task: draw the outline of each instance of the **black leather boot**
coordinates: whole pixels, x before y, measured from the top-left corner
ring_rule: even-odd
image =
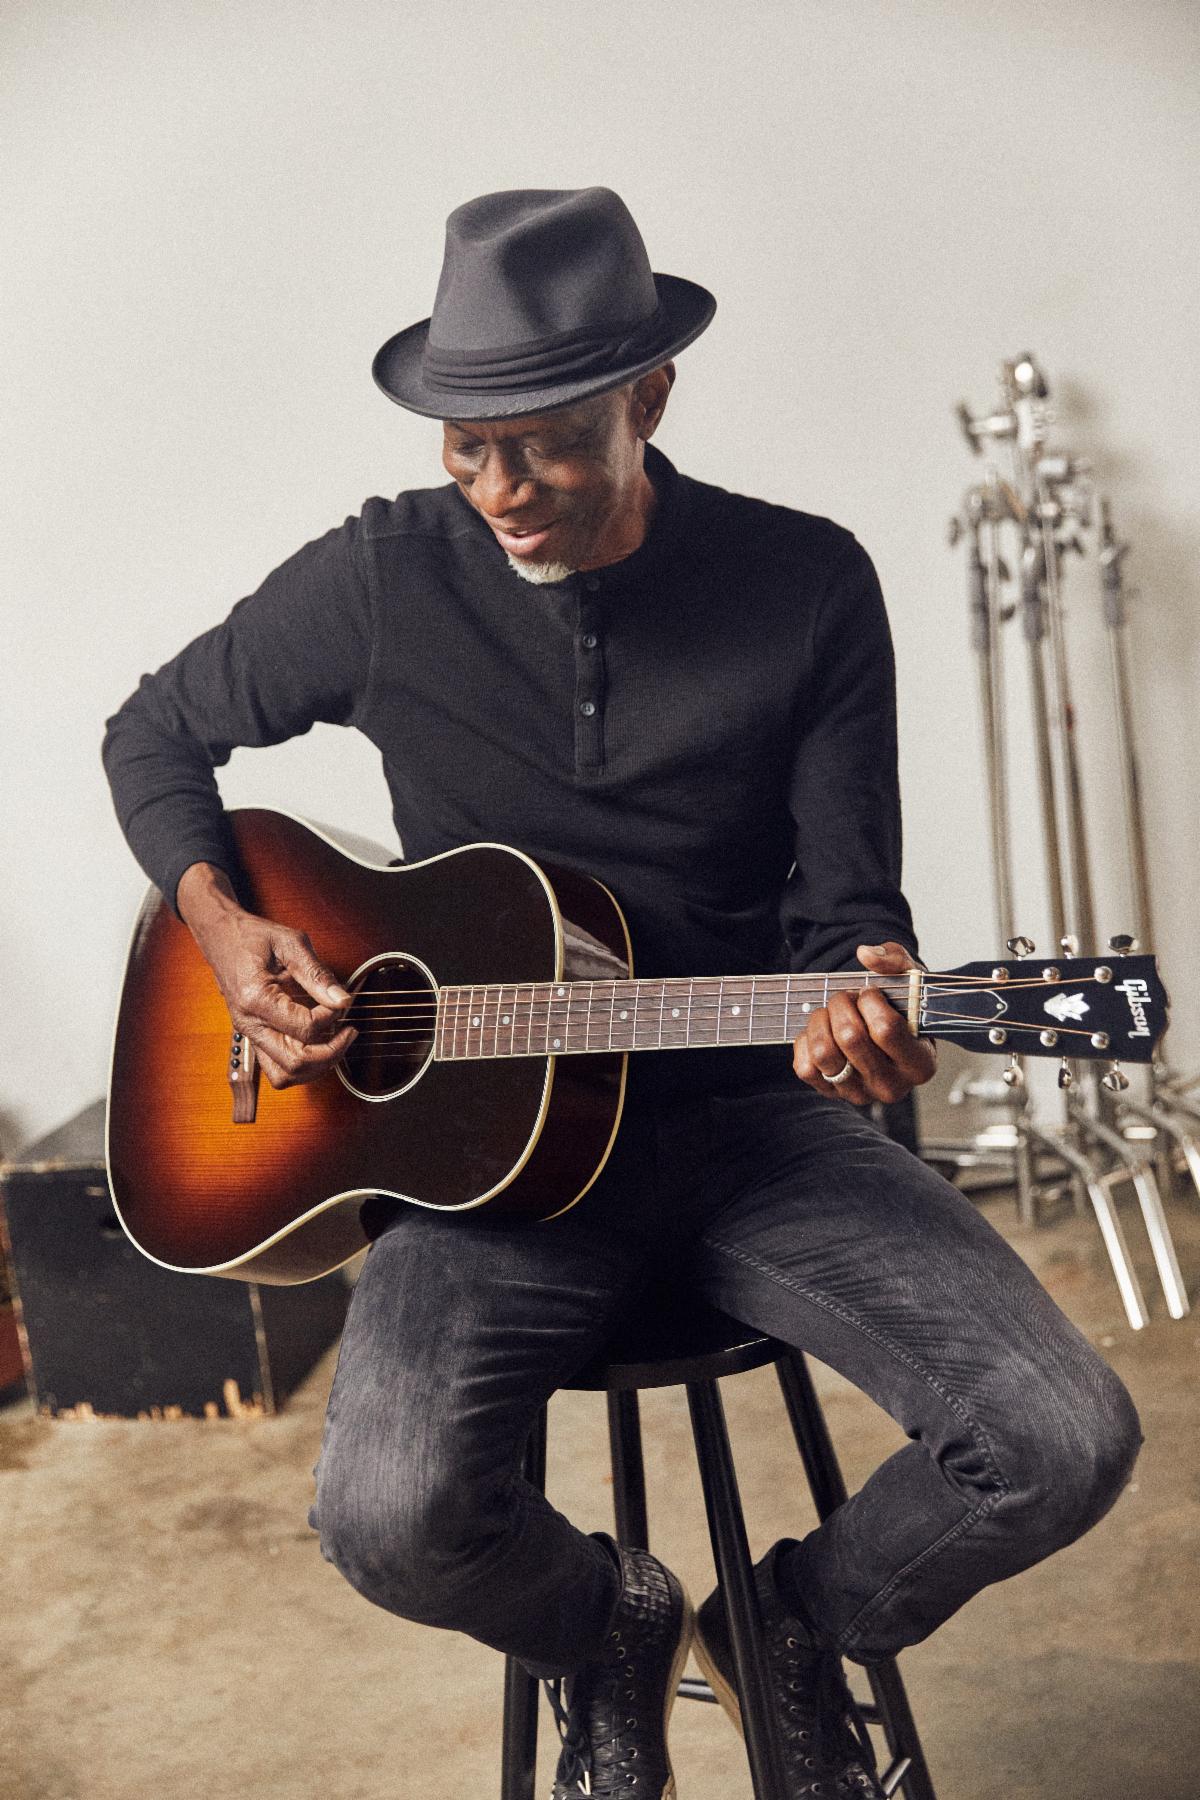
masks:
[[[599,1800],[673,1800],[676,1790],[667,1747],[667,1729],[679,1681],[691,1642],[693,1618],[690,1602],[679,1580],[648,1552],[626,1549],[604,1538],[617,1560],[621,1576],[620,1598],[600,1657],[570,1676],[546,1684],[563,1744],[551,1800],[577,1800],[584,1794]]]
[[[793,1614],[776,1581],[777,1560],[794,1546],[794,1540],[781,1540],[754,1568],[790,1797],[818,1800],[854,1796],[856,1800],[884,1800],[869,1732],[847,1684],[839,1654]],[[698,1663],[725,1711],[741,1731],[741,1715],[724,1605],[718,1588],[703,1604],[696,1615],[694,1646]]]

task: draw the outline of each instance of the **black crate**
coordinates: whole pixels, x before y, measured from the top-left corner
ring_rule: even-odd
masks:
[[[132,1417],[174,1410],[191,1415],[238,1412],[249,1406],[275,1412],[341,1330],[351,1289],[341,1271],[299,1287],[261,1286],[243,1281],[168,1272],[148,1260],[125,1237],[113,1211],[103,1161],[104,1104],[101,1100],[6,1164],[0,1174],[10,1269],[23,1325],[27,1383],[39,1409],[53,1414],[82,1407],[103,1414]]]

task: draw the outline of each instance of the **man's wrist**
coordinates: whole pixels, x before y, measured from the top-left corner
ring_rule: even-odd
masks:
[[[227,872],[216,865],[201,861],[189,865],[180,878],[176,890],[176,907],[182,919],[199,942],[209,930],[229,917],[243,912]]]

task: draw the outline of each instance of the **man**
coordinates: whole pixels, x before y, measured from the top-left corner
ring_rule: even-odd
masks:
[[[910,968],[917,945],[901,890],[892,656],[882,601],[869,558],[836,524],[687,479],[650,445],[675,379],[674,356],[709,323],[716,303],[695,283],[652,273],[638,229],[616,194],[598,189],[487,194],[452,213],[434,313],[382,347],[375,379],[400,406],[443,420],[449,485],[379,501],[303,550],[139,690],[110,722],[105,754],[120,818],[137,856],[190,926],[274,1084],[323,1078],[351,1041],[346,992],[293,921],[261,920],[241,908],[213,773],[235,745],[271,744],[323,720],[359,727],[379,746],[409,861],[486,837],[599,875],[623,903],[642,975]],[[684,1050],[631,1057],[625,1114],[610,1161],[578,1206],[540,1228],[398,1207],[374,1241],[355,1292],[329,1406],[314,1513],[325,1555],[372,1601],[405,1617],[462,1631],[515,1656],[551,1684],[564,1743],[553,1793],[634,1800],[674,1793],[665,1729],[694,1624],[681,1584],[656,1558],[577,1531],[520,1477],[521,1452],[533,1417],[670,1266],[719,1307],[839,1368],[899,1420],[912,1440],[815,1532],[775,1545],[757,1570],[792,1793],[881,1792],[851,1731],[840,1657],[870,1663],[923,1638],[980,1588],[1068,1544],[1105,1513],[1128,1476],[1141,1436],[1129,1395],[1017,1258],[960,1194],[876,1130],[858,1108],[900,1098],[932,1074],[933,1056],[880,994],[834,994],[793,1048]],[[696,1649],[729,1710],[738,1708],[719,1593],[696,1616]]]

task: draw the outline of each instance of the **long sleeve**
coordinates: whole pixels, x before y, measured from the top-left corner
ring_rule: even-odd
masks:
[[[255,593],[237,603],[223,622],[200,636],[154,674],[147,675],[107,724],[102,754],[121,828],[138,862],[173,907],[180,875],[196,860],[230,868],[228,840],[214,772],[238,746],[267,746],[304,733],[317,721],[352,724],[368,686],[372,654],[372,608],[359,540],[359,520],[354,519],[307,545],[272,573]]]
[[[796,747],[789,782],[789,809],[795,825],[795,865],[784,891],[780,912],[792,970],[856,967],[856,945],[895,939],[917,954],[910,910],[901,891],[901,821],[898,780],[894,657],[882,594],[871,559],[853,542],[833,573],[815,620],[809,677],[797,721]]]

